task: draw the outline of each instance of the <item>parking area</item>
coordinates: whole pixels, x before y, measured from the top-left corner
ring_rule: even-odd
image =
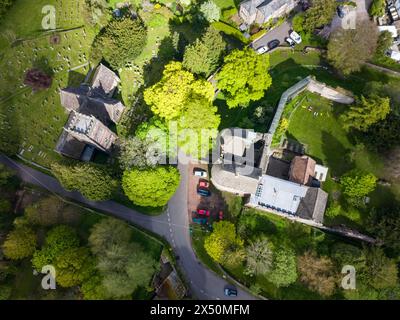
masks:
[[[211,224],[215,221],[220,221],[220,212],[225,213],[225,202],[218,191],[213,187],[210,181],[208,166],[207,164],[191,164],[188,166],[189,170],[188,202],[188,206],[189,222],[200,224]],[[210,196],[202,196],[198,194],[199,182],[204,182],[209,187],[199,187],[202,189],[210,190]],[[207,172],[207,177],[198,177],[193,174],[194,169],[201,169]],[[205,210],[204,214],[198,214],[196,210]]]
[[[267,46],[267,44],[271,41],[276,39],[280,41],[280,45],[287,45],[286,41],[285,43],[285,38],[289,36],[289,32],[291,29],[291,24],[289,21],[285,21],[285,22],[264,35],[264,36],[257,40],[252,43],[252,48],[257,49],[263,46]]]

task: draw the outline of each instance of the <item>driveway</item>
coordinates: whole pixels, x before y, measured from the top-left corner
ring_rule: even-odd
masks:
[[[251,46],[255,49],[258,49],[259,47],[266,46],[271,41],[275,39],[279,40],[281,44],[285,44],[285,38],[288,37],[290,29],[292,27],[290,22],[289,21],[285,21],[284,23],[279,26],[268,32],[263,36],[259,39],[253,42]]]
[[[192,249],[189,228],[187,200],[188,176],[188,166],[186,160],[178,165],[181,175],[181,183],[176,193],[169,203],[168,208],[162,215],[156,217],[144,215],[132,209],[126,207],[114,201],[95,202],[85,199],[79,192],[69,192],[64,189],[56,179],[36,170],[16,162],[9,158],[0,154],[0,162],[15,170],[22,181],[44,188],[53,193],[61,196],[81,203],[91,208],[105,212],[164,237],[170,244],[174,250],[177,257],[177,262],[183,271],[186,278],[195,297],[204,300],[235,299],[252,300],[257,299],[246,291],[238,288],[238,296],[230,298],[224,296],[223,289],[228,283],[198,261]]]

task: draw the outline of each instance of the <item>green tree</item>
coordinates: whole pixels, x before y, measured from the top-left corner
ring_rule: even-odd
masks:
[[[250,245],[246,247],[246,273],[250,275],[260,275],[265,274],[269,272],[272,266],[273,258],[272,246],[268,240],[264,238],[260,238],[250,244]]]
[[[0,186],[3,186],[7,184],[12,176],[14,175],[12,171],[8,169],[5,165],[1,164],[0,165]]]
[[[393,206],[395,207],[384,207],[374,208],[371,213],[367,224],[368,230],[378,238],[384,242],[385,246],[393,250],[396,254],[400,254],[400,207]]]
[[[0,199],[0,213],[7,213],[11,212],[12,208],[12,206],[11,202],[7,199]]]
[[[172,62],[166,66],[163,73],[163,77],[157,84],[145,90],[144,95],[145,101],[151,108],[154,114],[167,120],[171,120],[179,117],[184,110],[187,102],[194,96],[198,97],[199,96],[210,102],[213,101],[214,95],[214,90],[212,86],[209,82],[202,80],[196,80],[193,74],[182,69],[182,63],[178,62]]]
[[[94,258],[90,254],[89,249],[84,247],[75,247],[64,250],[64,251],[56,257],[54,263],[56,271],[56,280],[59,285],[66,288],[76,286],[82,284],[85,280],[90,278],[95,272],[95,262]]]
[[[205,240],[204,245],[205,249],[212,259],[219,263],[225,263],[227,256],[236,251],[243,248],[243,242],[236,233],[235,225],[230,222],[226,221],[221,221],[213,224],[213,232]]]
[[[178,120],[178,146],[187,154],[192,155],[193,158],[201,158],[207,156],[212,147],[212,143],[218,134],[218,128],[221,121],[220,117],[217,113],[218,109],[205,99],[200,97],[187,102],[186,109]]]
[[[85,300],[103,300],[107,299],[107,293],[105,288],[103,285],[103,278],[100,274],[96,273],[82,283],[80,290],[82,293]]]
[[[385,0],[373,0],[370,6],[368,11],[371,16],[376,17],[380,17],[384,15],[385,11],[386,4]]]
[[[73,228],[63,225],[62,225],[51,228],[46,235],[45,243],[41,250],[36,251],[33,256],[32,261],[33,266],[37,270],[41,270],[44,265],[53,264],[56,258],[62,254],[62,252],[70,248],[74,248],[79,246],[79,239],[76,232]]]
[[[212,27],[209,27],[204,35],[201,39],[197,39],[194,43],[186,47],[184,55],[183,64],[184,68],[195,74],[201,75],[207,77],[214,72],[217,68],[220,62],[222,55],[226,48],[226,44],[221,35],[219,31],[218,31]]]
[[[336,288],[337,275],[335,273],[334,265],[330,258],[324,257],[317,257],[315,253],[311,251],[308,251],[298,258],[298,268],[300,279],[309,289],[317,292],[323,296],[327,297],[332,295]]]
[[[105,251],[110,246],[122,243],[126,243],[130,241],[132,234],[132,229],[125,223],[119,220],[112,218],[103,219],[94,225],[91,231],[89,238],[89,242],[92,252],[96,255],[98,255]]]
[[[120,165],[123,170],[127,170],[136,167],[142,169],[149,167],[155,167],[159,163],[160,163],[165,156],[163,146],[159,144],[157,140],[155,140],[150,137],[146,137],[143,139],[136,137],[132,137],[125,139],[121,139],[120,143],[119,158]]]
[[[303,23],[303,28],[306,32],[311,33],[315,29],[323,26],[331,22],[335,13],[336,8],[337,4],[335,0],[312,0],[310,8],[305,12]],[[299,21],[296,21],[297,26]],[[297,31],[302,31],[298,30],[294,29]]]
[[[291,248],[283,246],[277,248],[274,252],[274,258],[272,268],[270,272],[266,276],[268,280],[278,287],[286,287],[295,282],[297,279],[298,273],[297,275],[296,256],[294,250]]]
[[[294,30],[299,33],[304,31],[305,14],[303,13],[299,13],[293,18],[292,23],[293,30]]]
[[[37,245],[37,239],[36,235],[33,230],[27,227],[20,227],[15,229],[8,234],[6,239],[3,245],[3,252],[6,257],[13,260],[20,260],[31,256],[34,252]]]
[[[365,252],[359,248],[355,246],[340,242],[334,244],[332,248],[331,256],[337,263],[338,268],[342,269],[341,268],[346,265],[351,265],[355,267],[359,271],[366,267],[366,259]]]
[[[122,180],[122,186],[125,193],[132,202],[140,206],[158,207],[166,205],[178,188],[180,180],[180,175],[178,170],[171,166],[159,166],[159,167],[142,170],[135,169],[124,172]]]
[[[11,285],[7,284],[1,284],[0,287],[0,301],[3,300],[8,300],[10,297],[12,292],[12,288]],[[1,20],[1,16],[0,14],[0,18]]]
[[[327,57],[329,61],[337,70],[346,75],[360,70],[362,65],[374,55],[377,46],[378,36],[376,24],[364,19],[363,21],[359,22],[355,29],[345,29],[339,28],[331,34],[329,43],[328,44],[328,48]]]
[[[390,105],[390,99],[387,97],[380,97],[376,95],[371,95],[370,97],[366,98],[363,96],[342,115],[341,118],[343,124],[346,129],[353,128],[364,132],[367,131],[370,126],[382,120],[386,119],[391,110]]]
[[[111,171],[106,166],[90,163],[76,163],[72,165],[67,165],[55,163],[51,167],[53,173],[63,186],[66,189],[70,191],[79,191],[87,199],[95,201],[107,200],[111,198],[118,186],[118,182],[113,176]]]
[[[385,120],[377,122],[369,127],[367,132],[363,134],[364,139],[367,144],[374,149],[387,152],[400,144],[398,137],[398,132],[400,132],[400,117],[392,113],[390,113]]]
[[[371,247],[373,248],[368,249],[366,254],[367,260],[367,267],[361,275],[362,280],[377,290],[382,289],[393,287],[397,286],[398,278],[398,274],[397,265],[395,261],[386,257],[386,256],[381,248]]]
[[[214,1],[210,0],[206,0],[208,1],[202,3],[200,6],[200,11],[203,15],[206,20],[211,23],[212,22],[217,21],[220,19],[221,11],[217,4]]]
[[[367,195],[372,192],[376,188],[377,178],[373,174],[369,173],[365,173],[361,171],[356,169],[351,171],[346,174],[340,179],[340,183],[344,194],[351,198],[361,198]]]
[[[252,101],[256,101],[262,98],[265,92],[272,84],[272,80],[268,72],[269,66],[269,55],[257,55],[254,50],[247,48],[243,50],[235,50],[225,57],[222,69],[218,74],[216,78],[218,82],[217,85],[219,89],[223,92],[227,100],[227,103],[230,108],[241,106],[247,106]]]
[[[94,42],[92,50],[92,56],[94,60],[101,60],[101,56],[115,69],[117,69],[125,67],[127,63],[134,60],[142,51],[146,43],[147,33],[145,28],[142,22],[139,18],[133,19],[130,17],[126,17],[122,19],[113,19],[97,37]]]
[[[393,42],[393,40],[392,33],[386,30],[382,32],[380,32],[378,39],[377,45],[376,54],[380,55],[384,55],[387,50],[392,46]]]

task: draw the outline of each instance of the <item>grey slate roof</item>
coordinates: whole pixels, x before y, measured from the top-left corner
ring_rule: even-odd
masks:
[[[86,144],[76,139],[63,129],[62,133],[55,148],[56,151],[65,156],[78,160],[80,160],[82,154],[85,148]]]
[[[111,70],[102,64],[100,64],[96,70],[91,83],[92,88],[100,93],[100,94],[105,95],[110,97],[112,96],[120,81],[119,77]]]
[[[320,188],[309,188],[307,192],[305,197],[301,201],[297,213],[299,217],[306,219],[312,220],[322,224],[323,222],[324,215],[328,198],[328,194]]]

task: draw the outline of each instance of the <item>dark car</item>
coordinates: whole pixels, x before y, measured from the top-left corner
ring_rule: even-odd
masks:
[[[225,296],[232,297],[236,297],[238,293],[236,288],[232,287],[226,287],[224,290],[224,292]]]
[[[340,18],[343,18],[345,15],[345,13],[343,9],[343,6],[338,6],[337,9],[337,13]]]
[[[211,192],[209,190],[201,188],[199,188],[198,187],[197,192],[200,196],[207,197],[211,196]]]
[[[273,40],[269,42],[268,41],[267,47],[268,45],[269,50],[271,50],[279,46],[280,42],[279,40],[275,39]]]
[[[301,2],[301,6],[303,11],[307,11],[310,7],[310,5],[308,1],[306,0],[302,1]]]

